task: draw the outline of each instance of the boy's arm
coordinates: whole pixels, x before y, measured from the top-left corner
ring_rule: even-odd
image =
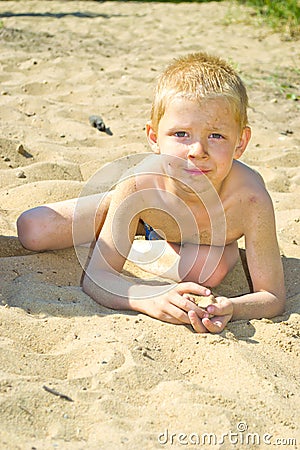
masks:
[[[84,275],[82,283],[83,290],[88,294],[96,301],[104,306],[116,309],[132,309],[129,300],[129,290],[131,283],[121,276],[121,272],[125,263],[127,257],[137,229],[139,219],[133,198],[136,192],[134,179],[132,178],[118,184],[113,194],[107,215],[95,245],[89,262]]]
[[[285,293],[283,269],[276,234],[276,229],[273,205],[268,193],[265,191],[263,195],[258,196],[254,195],[248,202],[248,215],[245,226],[245,234],[246,256],[253,287],[253,293],[232,299],[234,307],[233,319],[261,318],[264,317],[268,318],[283,314],[285,306]]]
[[[217,297],[217,304],[211,305],[207,307],[207,311],[215,316],[211,319],[207,318],[200,319],[193,311],[189,311],[189,318],[194,329],[198,332],[203,332],[202,327],[204,326],[207,332],[218,333],[224,329],[229,320],[270,318],[282,314],[285,306],[285,298],[284,275],[276,235],[274,212],[272,203],[268,193],[265,191],[259,195],[254,194],[248,201],[246,213],[243,216],[245,220],[244,228],[245,232],[246,253],[248,265],[253,286],[253,293],[246,294],[238,297],[231,298],[221,297]]]
[[[97,302],[109,308],[127,310],[134,310],[171,323],[182,323],[191,324],[187,312],[191,310],[196,311],[199,317],[204,317],[209,315],[182,295],[190,292],[200,295],[209,295],[210,291],[196,283],[183,283],[171,286],[152,286],[141,283],[130,281],[121,274],[124,265],[137,230],[139,219],[139,211],[143,211],[142,198],[137,195],[134,180],[130,179],[123,182],[116,188],[112,198],[107,216],[94,249],[82,282],[83,290]]]
[[[285,298],[284,275],[277,241],[273,205],[268,193],[265,191],[259,194],[253,194],[247,203],[247,210],[244,215],[245,224],[244,224],[247,261],[253,286],[253,293],[246,294],[238,297],[229,298],[233,305],[232,320],[262,318],[270,318],[282,314],[285,306]],[[220,304],[208,307],[208,311],[218,316],[218,312],[222,317],[222,300]],[[209,324],[205,318],[204,320],[205,326]],[[208,327],[209,331],[218,331],[211,329]]]

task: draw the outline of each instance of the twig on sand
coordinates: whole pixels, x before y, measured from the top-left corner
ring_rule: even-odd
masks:
[[[43,384],[43,389],[49,393],[50,393],[61,398],[62,399],[72,402],[74,401],[73,399],[68,396],[57,391],[44,385]]]

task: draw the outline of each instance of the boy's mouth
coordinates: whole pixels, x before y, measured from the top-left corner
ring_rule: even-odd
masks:
[[[205,175],[211,171],[208,169],[203,169],[191,168],[189,169],[184,169],[188,174],[194,176],[198,176]]]

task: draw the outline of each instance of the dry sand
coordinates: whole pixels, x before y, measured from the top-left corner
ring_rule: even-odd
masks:
[[[292,99],[299,94],[300,43],[287,40],[262,25],[256,26],[248,11],[230,3],[185,4],[78,1],[20,1],[0,1],[0,13],[4,26],[0,33],[1,95],[0,176],[0,245],[1,267],[0,345],[1,357],[0,380],[0,449],[102,449],[211,448],[238,449],[246,447],[241,438],[260,443],[246,448],[272,448],[262,439],[265,433],[272,435],[270,442],[274,445],[276,437],[285,440],[286,448],[300,448],[299,381],[299,149],[300,135],[299,102]],[[228,58],[236,65],[248,87],[251,103],[250,118],[254,136],[243,159],[263,175],[274,202],[280,248],[283,256],[288,296],[286,314],[271,320],[253,320],[230,323],[222,335],[196,335],[188,327],[165,324],[140,314],[119,313],[97,306],[79,287],[81,268],[72,249],[36,254],[25,251],[17,242],[15,220],[22,211],[39,204],[77,196],[93,173],[105,163],[125,155],[148,151],[144,131],[156,76],[172,57],[199,50],[204,50]],[[217,291],[230,295],[247,290],[246,279],[240,262]],[[113,135],[103,133],[90,126],[88,116],[100,113]],[[197,434],[201,440],[203,433],[215,433],[218,444],[195,446]],[[72,401],[45,391],[44,385],[70,397]],[[225,437],[221,445],[221,435],[230,432],[239,434]],[[17,152],[20,143],[29,154]]]

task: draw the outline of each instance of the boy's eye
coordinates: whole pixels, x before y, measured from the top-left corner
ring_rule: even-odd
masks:
[[[208,137],[215,139],[222,139],[223,137],[221,134],[217,133],[213,133]]]
[[[185,137],[189,136],[188,135],[187,132],[183,131],[179,131],[174,133],[175,136],[180,138]]]

